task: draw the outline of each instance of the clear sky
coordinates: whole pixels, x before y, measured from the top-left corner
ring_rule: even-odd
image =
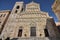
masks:
[[[41,11],[44,11],[49,13],[49,16],[52,16],[54,19],[56,23],[58,20],[56,16],[52,10],[52,7],[51,9],[53,2],[54,4],[54,0],[33,0],[35,2],[39,3],[40,5]],[[4,0],[0,0],[0,10],[12,10],[12,9],[14,5],[17,1],[24,1],[25,5],[26,4],[32,1],[32,0]]]

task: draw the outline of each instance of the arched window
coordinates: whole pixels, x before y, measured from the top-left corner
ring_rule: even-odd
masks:
[[[22,13],[23,9],[23,7],[21,10]]]
[[[22,35],[22,29],[19,29],[18,36],[19,37],[23,36]]]
[[[17,11],[16,9],[15,13],[19,12]]]
[[[22,25],[19,29],[18,33],[18,37],[21,37],[22,35],[22,30],[23,32]]]
[[[21,6],[17,6],[16,9],[19,9],[20,7]]]
[[[45,37],[49,37],[49,34],[47,29],[44,29],[45,35]]]

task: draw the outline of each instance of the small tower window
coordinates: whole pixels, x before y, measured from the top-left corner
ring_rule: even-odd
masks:
[[[20,6],[17,6],[16,9],[19,9]]]
[[[23,7],[21,11],[22,13],[23,9]]]
[[[15,13],[19,12],[17,11],[16,9]]]

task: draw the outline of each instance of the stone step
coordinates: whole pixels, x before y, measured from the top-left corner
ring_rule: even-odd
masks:
[[[49,40],[49,38],[37,38],[33,37],[35,38],[16,38],[11,40]]]

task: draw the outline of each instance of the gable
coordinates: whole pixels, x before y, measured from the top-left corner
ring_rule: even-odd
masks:
[[[35,12],[36,11],[40,11],[40,5],[36,3],[32,2],[28,4],[26,4],[26,11],[30,11],[33,12],[31,11]]]

